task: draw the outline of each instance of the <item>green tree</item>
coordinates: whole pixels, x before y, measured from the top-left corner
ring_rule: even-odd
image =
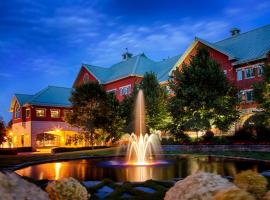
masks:
[[[66,121],[73,126],[79,127],[86,134],[86,138],[88,138],[90,144],[93,146],[94,142],[95,130],[100,128],[104,128],[107,122],[107,111],[108,113],[107,104],[107,99],[106,92],[100,84],[96,82],[92,82],[90,83],[84,84],[76,88],[72,93],[70,100],[72,104],[72,112],[69,112],[65,117]]]
[[[6,130],[4,122],[2,118],[0,118],[0,144],[4,143],[6,140]]]
[[[115,142],[120,139],[123,133],[124,133],[123,130],[125,123],[124,119],[121,117],[121,113],[120,104],[115,95],[116,94],[110,93],[108,93],[107,96],[107,110],[106,119],[107,117],[105,128],[106,133],[107,133],[105,138],[104,138],[106,142],[110,140],[114,143]]]
[[[170,80],[169,85],[174,95],[169,102],[169,108],[172,118],[172,133],[177,134],[187,130],[200,131],[204,131],[209,129],[212,127],[216,127],[223,131],[227,131],[232,123],[240,116],[236,108],[238,100],[237,97],[237,91],[224,75],[219,64],[215,60],[211,58],[207,49],[205,48],[198,48],[196,55],[191,58],[189,64],[183,64],[181,70],[177,69],[174,72],[171,80]]]
[[[259,106],[263,111],[264,119],[263,123],[265,126],[269,126],[270,120],[270,67],[268,63],[265,63],[263,67],[263,81],[256,83],[253,85],[254,91],[254,99],[258,102]]]
[[[139,88],[143,90],[145,100],[146,114],[146,125],[150,130],[165,130],[170,120],[169,114],[167,110],[167,95],[166,88],[161,86],[158,81],[156,76],[155,73],[151,72],[146,72],[140,85],[139,84]]]

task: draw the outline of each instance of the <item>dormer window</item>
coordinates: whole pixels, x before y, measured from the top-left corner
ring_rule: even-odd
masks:
[[[17,119],[21,118],[21,108],[18,104],[15,109],[15,118]]]
[[[124,96],[130,94],[131,92],[131,85],[125,85],[127,86],[120,87],[119,90],[120,92],[120,96]]]
[[[90,78],[89,74],[85,73],[83,77],[83,82],[84,84],[89,83],[90,79]]]

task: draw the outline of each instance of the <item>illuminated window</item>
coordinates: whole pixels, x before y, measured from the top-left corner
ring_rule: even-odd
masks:
[[[51,118],[59,118],[60,116],[60,110],[56,109],[52,109],[50,110]]]
[[[36,117],[45,117],[46,115],[46,109],[44,108],[36,108]]]
[[[31,114],[29,107],[27,110],[26,108],[26,117],[29,118]]]
[[[15,109],[15,117],[16,119],[21,118],[21,109],[19,105],[17,105]]]
[[[127,95],[131,93],[131,85],[126,85],[128,86],[124,86],[119,88],[120,93],[120,97],[121,96]]]
[[[245,79],[250,79],[255,77],[255,71],[256,69],[252,67],[248,68],[245,68],[244,73],[245,71]]]
[[[242,80],[242,69],[236,71],[237,73],[237,79],[238,81]]]

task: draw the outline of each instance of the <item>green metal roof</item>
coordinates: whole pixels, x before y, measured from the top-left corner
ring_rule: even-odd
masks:
[[[218,42],[214,43],[217,47],[221,48],[228,52],[236,58],[236,62],[233,63],[235,64],[239,64],[255,60],[261,59],[266,57],[266,55],[270,50],[270,24],[265,26],[234,36],[231,37]]]
[[[136,56],[132,57],[127,60],[122,61],[116,64],[115,64],[108,68],[93,66],[94,65],[83,64],[84,67],[97,78],[97,80],[101,82],[102,83],[106,83],[110,82],[129,76],[134,75],[138,76],[142,76],[147,72],[151,72],[149,71],[155,72],[159,81],[166,81],[168,78],[170,69],[172,68],[179,58],[181,56],[177,56],[163,60],[164,61],[157,62],[150,59],[143,53]]]
[[[54,106],[67,107],[71,106],[69,99],[71,95],[72,90],[71,88],[67,88],[54,86],[49,86],[44,89],[33,95],[19,94],[15,94],[16,99],[18,100],[21,106],[22,106],[27,103],[31,105],[35,105]]]

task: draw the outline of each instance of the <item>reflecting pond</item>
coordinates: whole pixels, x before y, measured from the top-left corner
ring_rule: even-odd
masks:
[[[156,165],[152,166],[113,166],[105,164],[110,160],[120,160],[124,159],[118,157],[112,158],[102,158],[86,159],[40,164],[35,165],[20,169],[16,171],[19,175],[26,176],[36,179],[45,179],[54,180],[69,177],[73,177],[79,180],[101,180],[107,178],[117,181],[142,181],[150,179],[161,180],[168,180],[181,177],[183,178],[197,171],[202,171],[215,173],[224,176],[233,176],[240,171],[250,169],[260,172],[270,169],[270,164],[261,162],[242,160],[238,160],[206,156],[182,155],[177,156],[171,156],[166,158],[167,164]]]

